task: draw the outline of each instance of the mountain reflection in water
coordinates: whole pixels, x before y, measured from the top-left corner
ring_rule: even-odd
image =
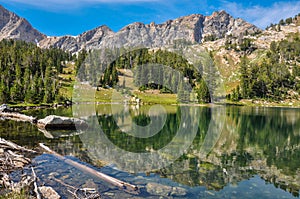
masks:
[[[299,165],[300,161],[300,109],[280,108],[234,107],[226,107],[224,114],[225,119],[222,130],[216,135],[217,139],[211,151],[204,155],[199,152],[203,146],[213,115],[213,108],[201,107],[192,107],[188,109],[197,109],[198,125],[197,133],[191,145],[180,158],[164,168],[152,171],[150,176],[139,173],[131,175],[123,171],[121,177],[133,183],[140,178],[147,179],[143,182],[155,182],[172,186],[183,187],[186,191],[185,198],[201,197],[210,198],[221,198],[225,196],[232,198],[251,198],[255,197],[266,198],[288,198],[299,197],[300,181]],[[128,118],[140,126],[148,126],[153,119],[159,122],[162,115],[158,112],[153,111],[151,117],[148,114],[149,106],[144,106],[131,108],[124,114],[112,114],[111,105],[97,105],[96,110],[97,121],[108,139],[115,145],[124,150],[136,153],[148,153],[161,149],[174,139],[180,125],[182,109],[176,106],[165,106],[167,116],[160,132],[148,138],[138,138],[120,131],[120,123],[126,127]],[[4,138],[29,147],[34,147],[40,142],[45,143],[59,154],[75,156],[80,160],[96,166],[101,166],[109,171],[112,164],[118,168],[118,162],[114,161],[113,155],[106,158],[113,160],[104,164],[91,149],[105,150],[105,145],[90,146],[97,143],[82,141],[85,136],[90,136],[92,140],[94,135],[89,135],[85,132],[73,133],[48,132],[47,137],[30,124],[12,121],[0,121],[0,135]],[[26,113],[42,118],[46,115],[53,114],[68,116],[72,116],[72,109],[60,108],[55,110],[31,110]],[[153,189],[144,183],[146,195],[166,195],[180,198],[184,195],[173,196],[169,193],[156,193]],[[188,138],[190,132],[185,132]],[[87,106],[87,117],[89,112]]]

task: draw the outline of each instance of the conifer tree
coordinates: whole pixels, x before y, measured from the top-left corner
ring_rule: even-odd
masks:
[[[48,60],[47,66],[46,67],[44,83],[44,95],[43,102],[46,103],[50,103],[52,99],[52,90],[51,73],[51,68],[52,64],[51,60]]]
[[[199,88],[197,90],[197,95],[199,103],[210,103],[211,101],[210,92],[208,87],[205,81],[203,80],[205,79],[201,79],[199,84]]]

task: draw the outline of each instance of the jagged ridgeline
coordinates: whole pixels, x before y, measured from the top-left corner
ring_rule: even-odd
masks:
[[[129,50],[124,50],[123,54],[121,49],[107,50],[99,52],[95,51],[89,54],[85,52],[79,53],[78,64],[77,77],[79,77],[80,81],[88,81],[95,87],[109,88],[111,87],[125,89],[125,82],[119,82],[123,80],[119,77],[125,75],[120,73],[120,70],[127,69],[132,70],[135,87],[142,91],[149,89],[153,89],[160,90],[161,93],[171,93],[179,95],[180,101],[189,101],[190,96],[189,95],[194,87],[197,91],[205,86],[200,86],[202,82],[202,66],[195,67],[187,61],[184,57],[179,54],[165,50],[157,49],[139,48],[141,49]],[[204,89],[207,96],[209,96],[208,89]],[[208,99],[204,102],[209,102],[209,97],[205,97]],[[103,54],[105,54],[105,58],[103,58]],[[85,61],[80,62],[85,59]]]
[[[72,55],[61,50],[53,48],[47,49],[42,49],[31,43],[27,43],[23,41],[11,40],[2,40],[0,43],[0,103],[18,103],[22,102],[31,103],[52,103],[59,97],[58,92],[60,85],[58,77],[58,74],[62,73],[65,61],[68,61],[72,59]]]

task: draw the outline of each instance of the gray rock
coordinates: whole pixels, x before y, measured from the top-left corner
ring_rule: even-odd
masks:
[[[32,27],[26,19],[22,18],[11,12],[7,10],[3,7],[0,4],[0,40],[5,39],[16,39],[34,43],[43,39],[47,37]]]
[[[187,193],[185,189],[180,187],[173,187],[171,194],[171,196],[175,196],[178,197],[182,196],[186,196]]]
[[[50,115],[43,119],[38,120],[37,124],[39,128],[50,130],[48,129],[72,129],[81,128],[79,129],[87,128],[88,126],[88,124],[83,120],[82,120],[75,118],[65,117],[53,115]]]
[[[49,199],[59,199],[61,198],[59,194],[51,187],[45,186],[41,186],[43,187],[38,187],[38,189],[42,196],[42,198]]]
[[[99,49],[129,47],[146,47],[150,48],[166,46],[184,42],[193,44],[194,43],[201,43],[206,35],[212,35],[216,38],[223,38],[227,35],[239,36],[246,33],[251,34],[260,32],[260,29],[253,25],[239,18],[237,20],[224,11],[219,12],[215,12],[212,16],[204,16],[199,14],[195,14],[178,18],[173,20],[169,20],[162,24],[156,24],[153,22],[150,24],[145,24],[137,22],[124,27],[119,32],[114,32],[106,26],[101,26],[95,29],[86,32],[80,35],[74,37],[70,36],[56,37],[48,37],[41,41],[40,45],[45,48],[52,46],[73,52],[78,52],[84,48],[88,50],[93,49]]]
[[[171,186],[161,185],[163,184],[153,183],[152,182],[147,184],[146,189],[148,193],[154,195],[169,196],[172,190],[172,187]]]
[[[146,189],[149,194],[163,196],[177,196],[175,197],[181,196],[185,196],[187,194],[185,189],[180,187],[174,187],[151,182],[147,184]]]

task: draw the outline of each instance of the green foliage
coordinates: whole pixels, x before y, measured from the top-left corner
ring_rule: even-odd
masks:
[[[211,98],[217,85],[216,79],[217,71],[214,65],[213,55],[208,53],[200,55],[199,60],[201,60],[199,63],[200,68],[198,70],[192,65],[182,56],[175,53],[159,49],[160,50],[150,50],[146,48],[143,48],[124,53],[117,57],[113,62],[102,68],[106,68],[101,72],[99,72],[94,79],[91,79],[91,75],[89,73],[90,68],[94,67],[93,64],[80,66],[85,70],[79,72],[81,72],[98,87],[106,88],[115,86],[119,80],[117,75],[119,69],[131,69],[134,73],[134,82],[141,92],[150,89],[155,89],[160,90],[161,93],[172,93],[177,94],[177,101],[181,103],[185,103],[190,101],[190,96],[192,89],[201,96],[203,96],[197,99],[202,103],[211,102]],[[201,85],[202,73],[205,80],[208,84]],[[99,69],[94,68],[93,71],[101,71],[101,67],[94,65]]]
[[[195,86],[195,82],[201,78],[200,73],[196,71],[192,65],[183,57],[175,53],[167,51],[162,50],[152,51],[146,48],[141,48],[143,49],[133,50],[120,56],[107,67],[103,73],[98,75],[99,82],[100,86],[105,87],[109,86],[111,87],[115,86],[118,81],[117,75],[117,69],[133,69],[134,73],[134,82],[141,90],[150,89],[158,89],[164,92],[170,92],[177,93],[179,84],[180,78],[184,77],[190,85]]]
[[[87,56],[88,55],[86,50],[84,49],[78,53],[77,59],[75,65],[76,66],[75,69],[77,76],[78,74],[78,70],[79,72],[80,68],[82,65]]]
[[[280,27],[286,25],[288,25],[292,23],[298,24],[299,23],[299,19],[297,18],[300,16],[300,12],[297,16],[296,14],[294,18],[290,17],[284,20],[285,19],[281,19],[278,23],[279,24],[273,24],[271,23],[268,27],[267,25],[266,29],[271,28],[274,30],[280,31]]]
[[[246,57],[242,58],[240,66],[241,82],[241,89],[240,93],[242,98],[258,98],[272,100],[283,100],[283,99],[296,97],[298,96],[291,96],[288,91],[295,91],[299,93],[300,77],[299,67],[300,65],[300,44],[299,35],[293,35],[289,40],[285,40],[278,42],[272,42],[270,46],[270,50],[266,52],[266,57],[261,61],[257,63],[250,63]],[[231,93],[231,100],[235,101],[239,99],[237,90],[233,90],[233,93]]]
[[[215,41],[217,39],[215,35],[208,35],[204,37],[204,41]]]
[[[183,82],[180,82],[178,87],[177,100],[178,103],[188,103],[190,100],[190,92]]]
[[[197,96],[199,103],[210,103],[211,101],[211,99],[209,89],[206,83],[203,79],[201,79],[199,85],[198,89],[197,90]]]
[[[291,24],[293,21],[292,17],[290,17],[286,19],[285,22],[287,24]]]
[[[282,18],[279,22],[279,25],[285,25],[285,22]]]
[[[54,97],[58,88],[54,86],[56,77],[56,74],[62,72],[63,66],[63,61],[71,60],[71,55],[55,48],[46,49],[42,49],[33,44],[21,41],[9,40],[2,40],[0,43],[0,72],[1,76],[0,87],[0,103],[18,103],[22,102],[33,103],[38,103],[45,102],[49,103],[54,101]]]
[[[250,50],[253,45],[251,39],[247,38],[245,38],[241,41],[243,42],[240,44],[240,50],[243,51]]]
[[[226,98],[228,99],[235,102],[239,100],[241,97],[240,88],[238,85],[237,88],[233,89],[232,94],[231,94]]]
[[[229,50],[232,49],[236,51],[249,51],[251,52],[255,50],[256,48],[253,44],[251,39],[247,38],[240,38],[238,42],[234,42],[230,39],[227,39],[225,42],[225,49]]]

